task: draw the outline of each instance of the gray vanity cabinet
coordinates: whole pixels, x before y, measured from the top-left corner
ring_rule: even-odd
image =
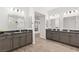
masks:
[[[46,32],[46,38],[48,39],[52,39],[52,31],[49,29],[47,29]]]
[[[50,37],[52,40],[56,40],[55,37],[56,37],[56,33],[53,31],[52,30],[50,35],[52,36]]]
[[[76,34],[74,33],[69,33],[69,39],[70,43],[68,44],[74,45],[74,43],[76,39]]]
[[[0,52],[5,51],[4,49],[4,45],[3,44],[5,40],[5,37],[4,36],[0,36]]]
[[[20,46],[22,46],[26,45],[26,38],[25,33],[21,33],[23,34],[20,34]]]
[[[32,30],[27,30],[26,36],[27,34],[26,44],[31,44],[32,42]]]
[[[68,44],[79,47],[79,31],[73,31],[69,32],[61,31],[51,31],[50,29],[46,29],[46,37],[47,39],[51,39],[57,41]]]
[[[53,31],[49,29],[47,29],[46,32],[46,38],[52,40],[59,41],[59,32],[57,31]]]
[[[24,33],[25,45],[27,45],[27,39],[28,35],[27,37],[27,32]]]
[[[33,43],[32,42],[32,30],[28,30],[27,32],[18,33],[14,33],[13,36],[13,49],[16,48],[21,47],[25,45]]]
[[[52,31],[52,35],[51,33],[52,37],[51,35],[52,40],[60,41],[59,40],[59,32],[57,31]]]
[[[4,51],[2,52],[7,51],[12,49],[12,41],[10,36],[2,35],[4,36],[0,36],[0,52],[1,52]]]
[[[75,46],[78,46],[79,48],[79,33],[75,33],[77,34],[73,34],[73,36],[71,40],[70,41],[71,44]]]
[[[67,43],[69,43],[69,33],[67,32],[61,32],[60,35],[60,39],[59,37],[60,41],[60,42]]]
[[[20,34],[18,33],[14,34],[13,35],[13,49],[16,48],[20,47]]]
[[[6,51],[8,51],[10,50],[13,49],[13,46],[12,46],[12,39],[13,39],[12,35],[7,35],[5,41],[6,44],[5,45],[6,47],[4,47],[6,49]],[[7,46],[6,46],[7,45]]]

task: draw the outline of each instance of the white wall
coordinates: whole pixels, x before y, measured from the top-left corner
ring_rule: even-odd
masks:
[[[9,28],[7,27],[8,25],[7,26],[8,14],[7,9],[3,7],[0,7],[0,29],[1,31],[6,30]]]

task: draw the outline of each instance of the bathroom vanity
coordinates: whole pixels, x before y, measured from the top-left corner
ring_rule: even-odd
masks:
[[[70,30],[70,32],[66,31],[62,30],[64,31],[57,31],[49,29],[46,29],[46,37],[47,39],[52,40],[63,43],[68,44],[74,46],[79,47],[79,30]]]
[[[32,30],[21,30],[21,32],[18,30],[14,30],[16,31],[6,31],[0,32],[0,52],[11,51],[17,48],[22,47],[26,45],[32,44]]]

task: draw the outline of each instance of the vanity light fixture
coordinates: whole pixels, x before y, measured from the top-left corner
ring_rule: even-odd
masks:
[[[70,11],[66,11],[64,14],[64,15],[73,14],[78,13],[78,10],[68,10]]]
[[[23,13],[24,13],[24,11],[20,12]]]
[[[10,11],[13,11],[13,8],[9,8]]]
[[[57,18],[59,17],[59,14],[54,14],[56,15],[52,15],[51,14],[50,19]]]
[[[11,15],[15,15],[24,17],[24,11],[22,9],[16,8],[8,8],[8,13]]]
[[[50,18],[51,19],[54,17],[51,15]]]

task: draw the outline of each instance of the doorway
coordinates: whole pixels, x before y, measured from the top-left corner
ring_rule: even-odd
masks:
[[[34,25],[35,29],[35,33],[36,33],[35,37],[39,37],[45,39],[46,38],[46,34],[45,31],[46,33],[45,28],[45,15],[38,12],[35,12],[35,27]]]

